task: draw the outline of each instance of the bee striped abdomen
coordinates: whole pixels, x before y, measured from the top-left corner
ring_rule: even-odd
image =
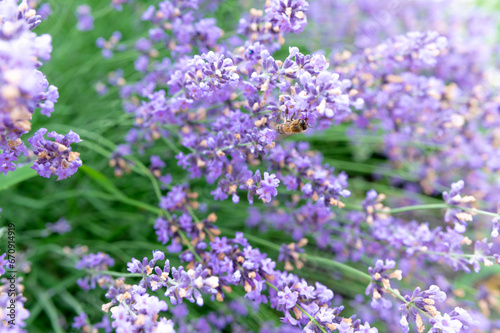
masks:
[[[275,131],[279,134],[293,134],[293,132],[291,128],[290,124],[279,124],[275,126]]]
[[[278,141],[295,134],[298,134],[304,132],[307,128],[307,122],[301,119],[300,120],[288,121],[282,124],[273,124],[274,129],[278,135],[276,139]]]

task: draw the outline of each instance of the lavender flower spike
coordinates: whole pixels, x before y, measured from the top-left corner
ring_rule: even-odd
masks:
[[[74,174],[82,164],[82,162],[79,157],[80,153],[71,151],[70,145],[73,143],[82,141],[78,135],[72,131],[64,136],[56,133],[57,132],[50,132],[47,136],[55,139],[56,142],[45,139],[44,136],[47,132],[47,129],[41,128],[36,132],[32,138],[28,139],[34,150],[34,154],[38,156],[32,167],[40,176],[48,178],[53,174],[57,175],[59,180],[67,178]]]

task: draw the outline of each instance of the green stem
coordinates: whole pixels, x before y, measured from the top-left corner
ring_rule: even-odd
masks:
[[[463,207],[455,205],[450,205],[446,203],[435,203],[437,204],[432,204],[414,205],[395,208],[385,211],[378,211],[378,212],[391,214],[417,210],[436,209],[442,209],[453,208],[475,213],[488,216],[495,217],[500,217],[500,214],[490,212],[473,208]]]
[[[440,252],[430,251],[424,250],[426,251],[419,251],[425,254],[439,255],[444,256],[454,257],[471,258],[475,256],[474,254],[470,254],[452,253]],[[489,260],[496,261],[497,259],[493,256],[481,256]]]
[[[53,331],[57,333],[65,333],[59,321],[59,314],[54,304],[51,299],[44,290],[43,290],[38,286],[33,285],[32,288],[34,294],[36,294],[39,300],[42,305],[42,308],[46,313],[49,318]]]
[[[138,273],[129,273],[110,271],[99,271],[88,269],[86,271],[91,274],[106,275],[121,277],[139,277],[143,278],[144,276],[144,274]]]
[[[436,209],[440,209],[447,208],[447,204],[445,203],[438,203],[436,204],[431,204],[415,205],[407,206],[396,208],[391,208],[390,210],[386,211],[380,211],[378,212],[391,214],[417,210]]]
[[[198,261],[203,264],[203,260],[202,259],[195,250],[193,246],[185,234],[179,230],[178,233],[182,239]]]
[[[477,213],[483,215],[494,217],[500,217],[500,214],[490,212],[473,208],[463,207],[452,205],[448,205],[448,207],[453,208],[459,209],[470,212]]]

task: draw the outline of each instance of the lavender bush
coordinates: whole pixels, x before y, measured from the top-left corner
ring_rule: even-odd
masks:
[[[387,332],[500,332],[499,292],[500,234],[500,100],[498,96],[498,10],[493,4],[426,0],[405,1],[355,0],[269,0],[264,3],[233,0],[96,1],[77,2],[0,0],[0,168],[1,245],[0,332],[317,332],[364,333]]]

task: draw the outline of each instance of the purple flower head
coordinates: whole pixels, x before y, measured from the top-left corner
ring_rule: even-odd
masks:
[[[156,155],[152,155],[150,158],[150,169],[155,176],[155,177],[160,178],[162,169],[166,166],[166,164],[160,157]]]
[[[87,314],[83,312],[78,315],[79,316],[74,317],[72,327],[78,329],[84,329],[84,327],[88,325],[87,322],[88,318]]]
[[[166,311],[169,308],[166,302],[157,298],[159,297],[147,295],[144,290],[139,288],[129,292],[130,298],[130,303],[121,302],[110,309],[112,322],[112,327],[119,331],[133,330],[137,332],[144,331],[173,332],[173,324],[165,318],[159,319],[160,312]]]
[[[366,289],[365,294],[372,296],[372,300],[371,305],[374,309],[380,309],[381,307],[387,309],[392,307],[392,303],[386,299],[383,298],[383,296],[386,291],[386,289],[390,287],[390,279],[394,279],[402,280],[402,270],[396,270],[390,273],[385,271],[394,269],[396,265],[395,261],[386,259],[385,262],[381,260],[377,260],[374,267],[369,267],[368,271],[372,279],[372,280]]]
[[[429,332],[435,333],[439,332],[446,333],[459,333],[464,325],[457,319],[453,319],[448,315],[450,314],[444,314],[444,316],[439,315],[433,319],[434,323],[433,326]]]
[[[69,232],[72,230],[71,226],[67,220],[63,217],[61,217],[57,222],[53,223],[47,223],[46,225],[46,229],[42,232],[45,237],[53,233],[64,234]]]
[[[494,243],[488,243],[485,237],[482,241],[476,241],[474,247],[474,252],[473,256],[469,260],[469,264],[472,264],[475,272],[478,273],[480,270],[480,263],[482,263],[486,266],[492,266],[493,262],[487,257],[491,254],[491,249]]]
[[[75,268],[80,269],[89,269],[97,271],[103,270],[107,270],[109,267],[114,265],[114,261],[109,255],[99,252],[95,254],[91,253],[81,258],[79,262],[76,264]]]
[[[492,238],[496,238],[499,236],[500,230],[500,219],[499,217],[495,217],[492,221],[492,227],[491,236]]]
[[[154,250],[156,251],[153,251],[153,259],[152,259],[148,261],[148,258],[146,257],[143,258],[142,262],[134,258],[131,259],[131,262],[127,263],[127,270],[132,273],[150,274],[152,272],[155,265],[158,260],[162,260],[166,257],[165,256],[163,252],[158,250]]]
[[[40,16],[42,20],[44,20],[48,18],[52,13],[52,9],[49,3],[42,3],[38,9],[38,13]]]
[[[9,263],[10,262],[6,259],[7,253],[3,253],[0,257],[0,275],[6,274],[4,273],[6,272],[5,268]]]
[[[77,284],[86,291],[90,289],[94,289],[97,283],[102,286],[107,281],[113,281],[112,277],[107,275],[99,274],[99,271],[107,271],[109,267],[114,265],[114,260],[106,254],[101,252],[95,253],[97,254],[91,253],[84,256],[79,260],[75,266],[76,269],[83,270],[89,270],[93,271],[90,275],[83,278],[77,280]]]
[[[113,55],[113,51],[123,51],[125,50],[125,46],[123,44],[119,44],[120,41],[122,37],[122,35],[119,31],[115,31],[112,35],[109,40],[105,40],[103,37],[99,37],[96,41],[96,46],[101,49],[102,49],[102,54],[104,58],[111,58]]]
[[[464,187],[464,181],[460,180],[460,181],[451,184],[451,192],[443,192],[443,198],[448,205],[453,206],[460,206],[469,207],[468,205],[476,200],[473,196],[461,196],[461,191]],[[472,215],[458,208],[451,207],[447,209],[444,218],[446,222],[453,222],[455,226],[454,230],[460,233],[465,233],[468,222],[472,221]]]
[[[267,20],[272,24],[279,28],[279,30],[285,33],[291,32],[298,33],[302,31],[307,24],[307,18],[306,14],[309,4],[304,0],[271,0],[269,6],[266,10]]]
[[[218,293],[216,289],[219,285],[219,279],[214,276],[208,276],[208,270],[203,269],[202,265],[198,265],[194,270],[190,269],[186,272],[182,266],[177,269],[172,267],[172,278],[167,283],[168,287],[165,296],[169,297],[172,303],[175,304],[182,303],[184,298],[193,303],[196,302],[200,307],[204,302],[202,296],[202,292],[212,294]]]
[[[183,206],[186,202],[187,198],[187,194],[185,191],[184,187],[180,185],[176,185],[178,186],[173,186],[171,190],[167,193],[167,196],[162,198],[159,205],[160,207],[161,208],[169,210],[174,210],[178,208]]]
[[[43,114],[49,117],[58,98],[57,88],[49,84],[45,76],[40,70],[43,61],[49,60],[52,51],[51,36],[47,34],[38,36],[31,30],[41,22],[41,18],[34,9],[30,8],[31,2],[8,0],[0,2],[0,11],[2,18],[0,25],[0,35],[2,42],[0,49],[0,56],[2,60],[2,66],[0,74],[0,171],[5,173],[15,170],[16,166],[15,162],[21,154],[27,155],[29,154],[21,138],[26,133],[31,130],[31,117],[37,108]]]
[[[82,164],[82,162],[79,157],[80,153],[72,151],[70,145],[81,141],[78,135],[72,131],[63,136],[53,132],[48,133],[48,137],[54,138],[54,142],[43,137],[47,133],[47,129],[41,128],[28,140],[32,147],[34,153],[37,157],[32,167],[40,176],[48,178],[53,174],[57,175],[59,180],[67,178],[74,174]]]
[[[94,26],[94,20],[91,13],[91,9],[90,6],[86,5],[81,5],[79,6],[78,6],[75,12],[75,16],[76,16],[78,21],[77,25],[77,29],[81,31],[88,31],[93,30]]]
[[[280,181],[276,176],[275,174],[271,174],[271,176],[268,172],[264,172],[264,180],[261,181],[260,186],[256,191],[256,194],[258,194],[260,199],[265,203],[267,203],[271,201],[273,197],[277,195],[278,193],[276,188],[278,187]]]
[[[286,309],[290,309],[294,307],[296,305],[298,296],[297,297],[298,292],[293,292],[287,287],[285,287],[284,291],[279,291],[278,294],[278,304],[283,305],[284,305]]]

